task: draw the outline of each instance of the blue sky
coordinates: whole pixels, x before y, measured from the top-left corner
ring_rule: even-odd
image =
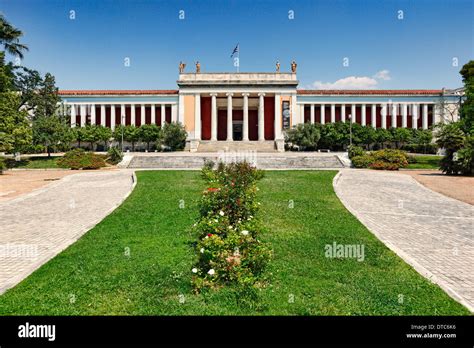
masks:
[[[55,75],[59,87],[63,89],[175,89],[180,59],[187,63],[187,71],[192,71],[196,60],[200,60],[203,72],[235,71],[230,55],[236,44],[240,43],[240,72],[274,71],[276,59],[281,62],[282,71],[289,70],[291,60],[297,60],[300,88],[410,88],[452,88],[461,86],[459,71],[463,64],[474,57],[473,0],[408,0],[404,1],[378,0],[311,0],[211,0],[162,1],[152,0],[0,0],[0,9],[10,22],[24,31],[23,41],[30,49],[22,64]],[[184,10],[185,19],[179,19],[179,10]],[[123,60],[130,58],[130,66],[126,67]],[[70,11],[75,11],[75,19],[70,19]],[[289,19],[289,11],[294,11],[294,19]],[[349,66],[343,66],[344,58],[348,58]],[[454,58],[458,58],[459,66],[453,66]],[[403,11],[403,19],[398,19],[399,10]]]

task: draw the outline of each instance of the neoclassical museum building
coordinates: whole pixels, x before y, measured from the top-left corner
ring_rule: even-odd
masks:
[[[177,81],[178,89],[170,90],[60,90],[60,95],[71,117],[71,126],[83,126],[87,124],[99,124],[113,129],[119,124],[130,125],[155,124],[162,125],[166,122],[181,122],[188,132],[188,149],[195,152],[201,145],[212,146],[230,142],[271,143],[278,151],[283,149],[284,131],[299,123],[318,122],[322,124],[331,122],[348,121],[379,128],[401,127],[426,129],[436,123],[456,120],[462,91],[441,89],[425,90],[317,90],[299,89],[295,62],[291,66],[291,72],[279,72],[267,73],[202,73],[198,64],[194,73],[184,72],[184,64],[180,64],[179,77]]]

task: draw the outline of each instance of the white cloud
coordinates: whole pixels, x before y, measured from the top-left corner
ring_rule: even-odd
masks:
[[[340,79],[334,82],[328,82],[316,81],[312,84],[310,88],[321,89],[319,90],[333,89],[337,90],[342,89],[373,89],[377,88],[380,80],[386,81],[391,80],[390,73],[388,69],[379,71],[371,77],[365,76],[351,76]]]
[[[315,81],[313,84],[313,88],[320,89],[375,89],[378,83],[375,79],[368,77],[364,77],[348,76],[350,77],[343,78],[338,80],[333,83],[329,82],[325,83],[320,81]]]
[[[390,74],[388,70],[382,70],[378,72],[373,76],[373,78],[383,80],[391,80]]]

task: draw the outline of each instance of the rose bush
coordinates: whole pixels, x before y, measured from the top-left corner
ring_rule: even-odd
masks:
[[[219,163],[214,170],[214,164],[206,164],[202,171],[202,176],[210,186],[203,192],[200,207],[200,219],[193,225],[193,232],[198,240],[196,244],[197,261],[193,268],[193,284],[197,292],[206,288],[215,288],[231,284],[249,287],[255,287],[260,283],[262,273],[271,257],[271,249],[258,238],[263,229],[257,216],[260,203],[256,199],[257,189],[256,182],[263,177],[263,172],[244,162],[227,164]]]

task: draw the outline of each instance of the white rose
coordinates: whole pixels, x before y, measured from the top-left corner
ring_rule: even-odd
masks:
[[[210,275],[214,275],[215,273],[214,269],[210,269],[207,273]]]
[[[204,248],[201,248],[200,251],[202,253],[204,253]]]
[[[225,215],[223,211],[220,211],[219,214],[220,216],[224,216]]]
[[[193,268],[192,271],[193,273],[197,273],[198,269],[197,271],[197,268]]]
[[[247,236],[249,233],[249,231],[245,230],[244,229],[241,233],[245,236]]]

